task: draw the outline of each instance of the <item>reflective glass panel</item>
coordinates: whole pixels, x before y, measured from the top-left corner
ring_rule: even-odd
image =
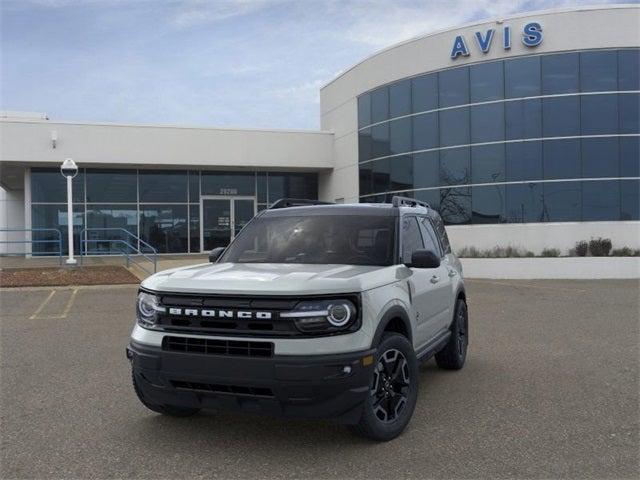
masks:
[[[195,253],[200,252],[200,213],[199,204],[190,204],[189,207],[189,224],[190,246],[190,252]]]
[[[138,237],[138,213],[136,204],[129,205],[89,205],[87,208],[87,228],[108,229],[106,230],[92,230],[88,231],[87,236],[90,241],[88,245],[89,250],[98,254],[110,254],[108,253],[120,254],[123,250],[133,252],[138,247],[134,243],[133,237],[125,232],[125,230]],[[125,242],[130,244],[132,247],[126,246]]]
[[[373,191],[377,193],[381,193],[386,192],[390,190],[390,159],[385,159],[377,160],[372,162],[372,173]]]
[[[640,177],[640,137],[620,137],[620,175],[623,177]]]
[[[619,94],[619,101],[620,125],[619,132],[622,134],[636,134],[640,133],[640,124],[639,120],[640,112],[640,94]]]
[[[390,150],[391,154],[405,153],[411,151],[412,147],[412,122],[410,117],[406,117],[389,122],[390,140]]]
[[[421,190],[413,192],[413,198],[427,203],[432,208],[439,211],[440,207],[440,189],[433,189],[431,190]]]
[[[619,177],[619,141],[618,137],[608,137],[606,138],[586,138],[582,139],[582,176],[585,178],[614,177]]]
[[[48,203],[67,203],[66,177],[63,177],[59,169],[43,169],[31,168],[31,201],[35,203],[37,202]],[[84,203],[84,169],[79,169],[78,174],[72,179],[72,194],[74,203]]]
[[[200,196],[200,180],[199,171],[189,171],[189,202],[199,202]]]
[[[580,139],[566,139],[564,140],[551,140],[543,142],[543,171],[545,179],[578,178],[581,176],[580,145]]]
[[[393,191],[413,189],[413,159],[411,155],[404,155],[402,156],[394,157],[390,159],[390,183],[391,181],[390,190]]]
[[[257,199],[258,203],[267,203],[267,188],[268,190],[267,173],[265,172],[257,172],[256,177]]]
[[[116,203],[133,202],[137,202],[137,174],[135,170],[87,170],[87,202],[97,203],[104,202],[112,202]]]
[[[438,78],[436,73],[413,78],[411,81],[412,95],[412,110],[414,113],[421,112],[438,108]]]
[[[437,148],[439,144],[438,117],[438,112],[432,112],[432,113],[417,115],[412,118],[413,132],[413,150],[419,150]]]
[[[584,181],[582,188],[583,211],[582,218],[583,221],[595,221],[620,220],[620,194],[619,181]]]
[[[505,181],[505,144],[478,146],[471,147],[471,166],[472,178],[471,183],[493,183]]]
[[[470,99],[471,103],[495,100],[504,98],[504,74],[502,61],[482,63],[470,66]]]
[[[607,95],[586,95],[581,97],[581,130],[583,135],[610,134],[614,134],[618,132],[618,96],[615,94]]]
[[[542,83],[542,95],[579,92],[579,55],[576,53],[565,53],[563,54],[545,55],[541,57]]]
[[[415,188],[422,188],[435,187],[439,185],[439,152],[437,151],[418,153],[413,155],[413,164],[414,180],[413,180]]]
[[[440,201],[439,212],[444,222],[451,225],[471,223],[471,190],[468,186],[462,188],[445,188],[440,190]]]
[[[470,151],[469,147],[464,147],[453,149],[440,151],[440,185],[451,185],[466,184],[470,183]]]
[[[507,181],[538,180],[543,178],[542,167],[542,141],[536,141],[534,142],[527,142],[509,143],[505,145],[506,153],[506,177]]]
[[[31,208],[31,221],[33,229],[58,229],[61,234],[51,231],[36,231],[31,234],[32,241],[31,250],[34,255],[58,255],[60,247],[59,240],[62,240],[62,255],[68,255],[68,224],[67,205],[52,205],[34,204]],[[73,204],[73,233],[74,251],[76,255],[80,255],[80,234],[84,226],[84,204]],[[24,244],[4,244],[8,252],[13,253],[24,251]],[[6,240],[19,240],[19,237],[7,237]]]
[[[439,108],[465,104],[469,103],[469,71],[468,67],[461,67],[439,72]]]
[[[371,128],[366,128],[358,132],[359,152],[359,161],[364,161],[372,158],[372,147]]]
[[[548,98],[543,99],[543,136],[547,137],[570,136],[576,136],[580,135],[580,98],[577,96],[566,97]]]
[[[390,113],[390,118],[406,115],[411,113],[411,80],[403,80],[393,84],[389,87]]]
[[[209,171],[201,171],[202,195],[255,195],[255,175],[253,172],[247,173],[241,173]]]
[[[525,184],[510,184],[506,185],[507,220],[510,223],[526,223],[539,222],[543,221],[543,202],[542,204],[543,189],[542,184],[531,183]]]
[[[269,202],[272,203],[281,198],[289,198],[318,200],[318,183],[317,174],[313,173],[270,173],[268,174],[269,196]]]
[[[156,203],[161,202],[180,203],[188,201],[188,180],[186,171],[149,171],[139,170],[139,188],[140,202],[152,202]]]
[[[604,91],[616,91],[618,84],[618,60],[616,51],[590,51],[590,52],[580,52],[580,81],[581,91],[585,92]]]
[[[369,94],[362,94],[358,99],[358,126],[363,127],[369,125],[371,122],[371,100]]]
[[[504,103],[505,109],[505,120],[506,140],[529,138],[538,138],[542,137],[542,103],[541,99],[533,99],[529,100],[513,101]]]
[[[543,184],[544,198],[544,212],[543,217],[544,221],[556,222],[569,221],[581,221],[581,182],[548,182]]]
[[[472,223],[476,224],[491,223],[504,223],[506,212],[505,199],[505,185],[489,185],[491,186],[472,187]]]
[[[372,193],[374,193],[372,189],[373,186],[372,181],[373,178],[372,173],[372,162],[369,162],[359,165],[359,195],[366,195]]]
[[[440,141],[440,147],[470,144],[469,107],[439,111]]]
[[[632,49],[628,50],[622,50],[618,51],[618,62],[619,68],[618,73],[619,77],[618,82],[618,86],[619,90],[640,90],[640,49]]]
[[[540,95],[541,90],[540,81],[540,57],[533,57],[523,58],[505,61],[505,98],[516,98]]]
[[[640,220],[640,181],[636,180],[625,180],[620,181],[621,195],[621,220]]]
[[[471,143],[478,143],[504,140],[505,134],[504,109],[504,103],[494,103],[496,104],[478,105],[471,107]]]
[[[384,86],[377,89],[370,93],[371,101],[371,122],[375,123],[389,119],[389,92],[388,87]]]
[[[140,205],[140,237],[155,248],[160,253],[184,253],[188,252],[189,222],[187,214],[187,205]]]
[[[384,123],[371,127],[372,149],[371,157],[374,158],[390,155],[389,130],[389,123]]]

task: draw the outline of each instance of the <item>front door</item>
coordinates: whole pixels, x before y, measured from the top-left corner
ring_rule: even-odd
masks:
[[[226,247],[255,214],[255,199],[252,197],[237,197],[203,196],[201,199],[201,216],[200,220],[201,230],[201,243],[204,253],[218,247]]]

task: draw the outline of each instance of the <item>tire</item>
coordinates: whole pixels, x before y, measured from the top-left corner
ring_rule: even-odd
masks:
[[[383,336],[377,349],[376,362],[370,385],[370,393],[364,403],[362,416],[358,424],[352,427],[357,434],[376,441],[389,441],[400,435],[409,423],[416,405],[419,387],[419,373],[418,364],[414,350],[407,338],[399,334],[388,333]]]
[[[169,405],[161,405],[148,401],[144,396],[137,382],[135,374],[132,370],[132,381],[135,392],[138,398],[143,405],[154,412],[165,415],[175,417],[186,417],[193,416],[201,410],[197,408],[181,407]]]
[[[463,367],[466,359],[468,343],[469,343],[468,330],[468,313],[467,306],[464,300],[458,298],[453,321],[450,328],[451,334],[449,341],[443,349],[435,355],[436,362],[439,368],[449,370],[458,370]]]

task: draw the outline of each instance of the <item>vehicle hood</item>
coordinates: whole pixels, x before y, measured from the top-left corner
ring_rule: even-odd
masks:
[[[141,287],[156,291],[211,294],[276,295],[300,295],[360,292],[395,282],[397,278],[397,266],[384,267],[372,266],[292,264],[246,263],[209,263],[163,271],[151,276],[142,282]]]

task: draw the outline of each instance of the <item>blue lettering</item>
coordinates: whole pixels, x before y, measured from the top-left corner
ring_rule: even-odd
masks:
[[[489,51],[490,47],[493,37],[494,33],[494,29],[488,29],[484,38],[483,37],[481,32],[476,32],[475,35],[478,44],[480,48],[483,53],[487,53]]]
[[[523,29],[523,34],[522,41],[525,46],[532,47],[539,45],[542,41],[542,28],[540,24],[536,22],[532,22],[525,25]]]
[[[453,48],[451,54],[451,58],[454,59],[461,55],[464,56],[469,56],[469,52],[463,36],[460,35],[455,38]]]
[[[511,31],[509,26],[505,26],[503,32],[503,48],[508,51],[511,47]]]

